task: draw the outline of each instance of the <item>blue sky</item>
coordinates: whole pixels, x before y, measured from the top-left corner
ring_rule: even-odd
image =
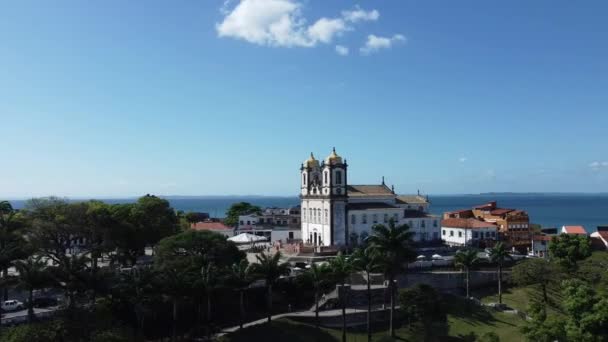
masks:
[[[3,149],[0,165],[0,197],[59,196],[128,196],[148,193],[192,195],[231,194],[294,195],[299,191],[299,166],[311,151],[324,158],[334,147],[349,163],[350,183],[378,183],[382,175],[402,193],[422,192],[436,194],[500,191],[608,191],[608,20],[607,1],[358,1],[270,0],[216,1],[27,1],[3,2],[0,11],[0,139]]]

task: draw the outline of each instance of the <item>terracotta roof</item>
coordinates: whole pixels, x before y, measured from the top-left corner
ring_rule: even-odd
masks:
[[[587,235],[587,233],[583,226],[564,226],[563,229],[567,234],[583,235]]]
[[[349,197],[366,197],[387,196],[392,196],[393,194],[390,188],[385,185],[347,185],[347,193]]]
[[[394,206],[386,203],[380,202],[373,202],[369,203],[350,203],[347,205],[347,209],[350,210],[358,210],[377,209],[394,209],[398,208]]]
[[[473,211],[469,209],[462,209],[464,210],[459,210],[447,212],[449,214],[454,214],[458,213],[459,214],[464,213],[468,213]]]
[[[496,203],[494,200],[493,202],[489,202],[481,205],[475,206],[474,209],[496,209]]]
[[[397,203],[404,204],[427,204],[428,202],[426,198],[422,196],[418,195],[398,195],[396,199]]]
[[[495,209],[490,212],[492,214],[490,215],[494,215],[498,216],[503,215],[507,213],[515,211],[515,209],[497,208],[499,209]]]
[[[463,218],[449,218],[441,221],[442,227],[457,228],[471,229],[486,228],[497,228],[496,224],[478,220],[473,218],[461,219]]]
[[[593,236],[598,236],[602,238],[603,240],[608,242],[608,231],[598,231],[591,234]]]
[[[226,230],[232,230],[232,228],[227,226],[220,222],[199,222],[191,224],[191,228],[194,230],[209,230],[213,231]]]

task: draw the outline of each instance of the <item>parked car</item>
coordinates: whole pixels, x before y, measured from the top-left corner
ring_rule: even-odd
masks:
[[[40,308],[44,308],[58,305],[58,301],[56,298],[50,297],[39,297],[34,299],[34,307]]]
[[[24,308],[24,304],[21,302],[17,300],[6,300],[1,303],[1,309],[4,311],[14,311],[21,310]]]

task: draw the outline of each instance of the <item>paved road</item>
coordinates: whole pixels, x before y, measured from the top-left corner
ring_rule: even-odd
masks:
[[[8,312],[2,314],[2,325],[15,324],[22,323],[27,320],[27,309],[23,310]],[[60,307],[49,307],[47,308],[34,308],[34,312],[36,316],[42,318],[54,314]]]

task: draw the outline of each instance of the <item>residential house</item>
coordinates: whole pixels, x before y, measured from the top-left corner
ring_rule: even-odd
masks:
[[[448,246],[473,246],[484,247],[493,245],[497,238],[497,227],[495,223],[486,222],[475,218],[448,218],[441,221],[441,238]]]
[[[584,227],[582,226],[563,226],[561,230],[561,234],[582,235],[588,235]]]

